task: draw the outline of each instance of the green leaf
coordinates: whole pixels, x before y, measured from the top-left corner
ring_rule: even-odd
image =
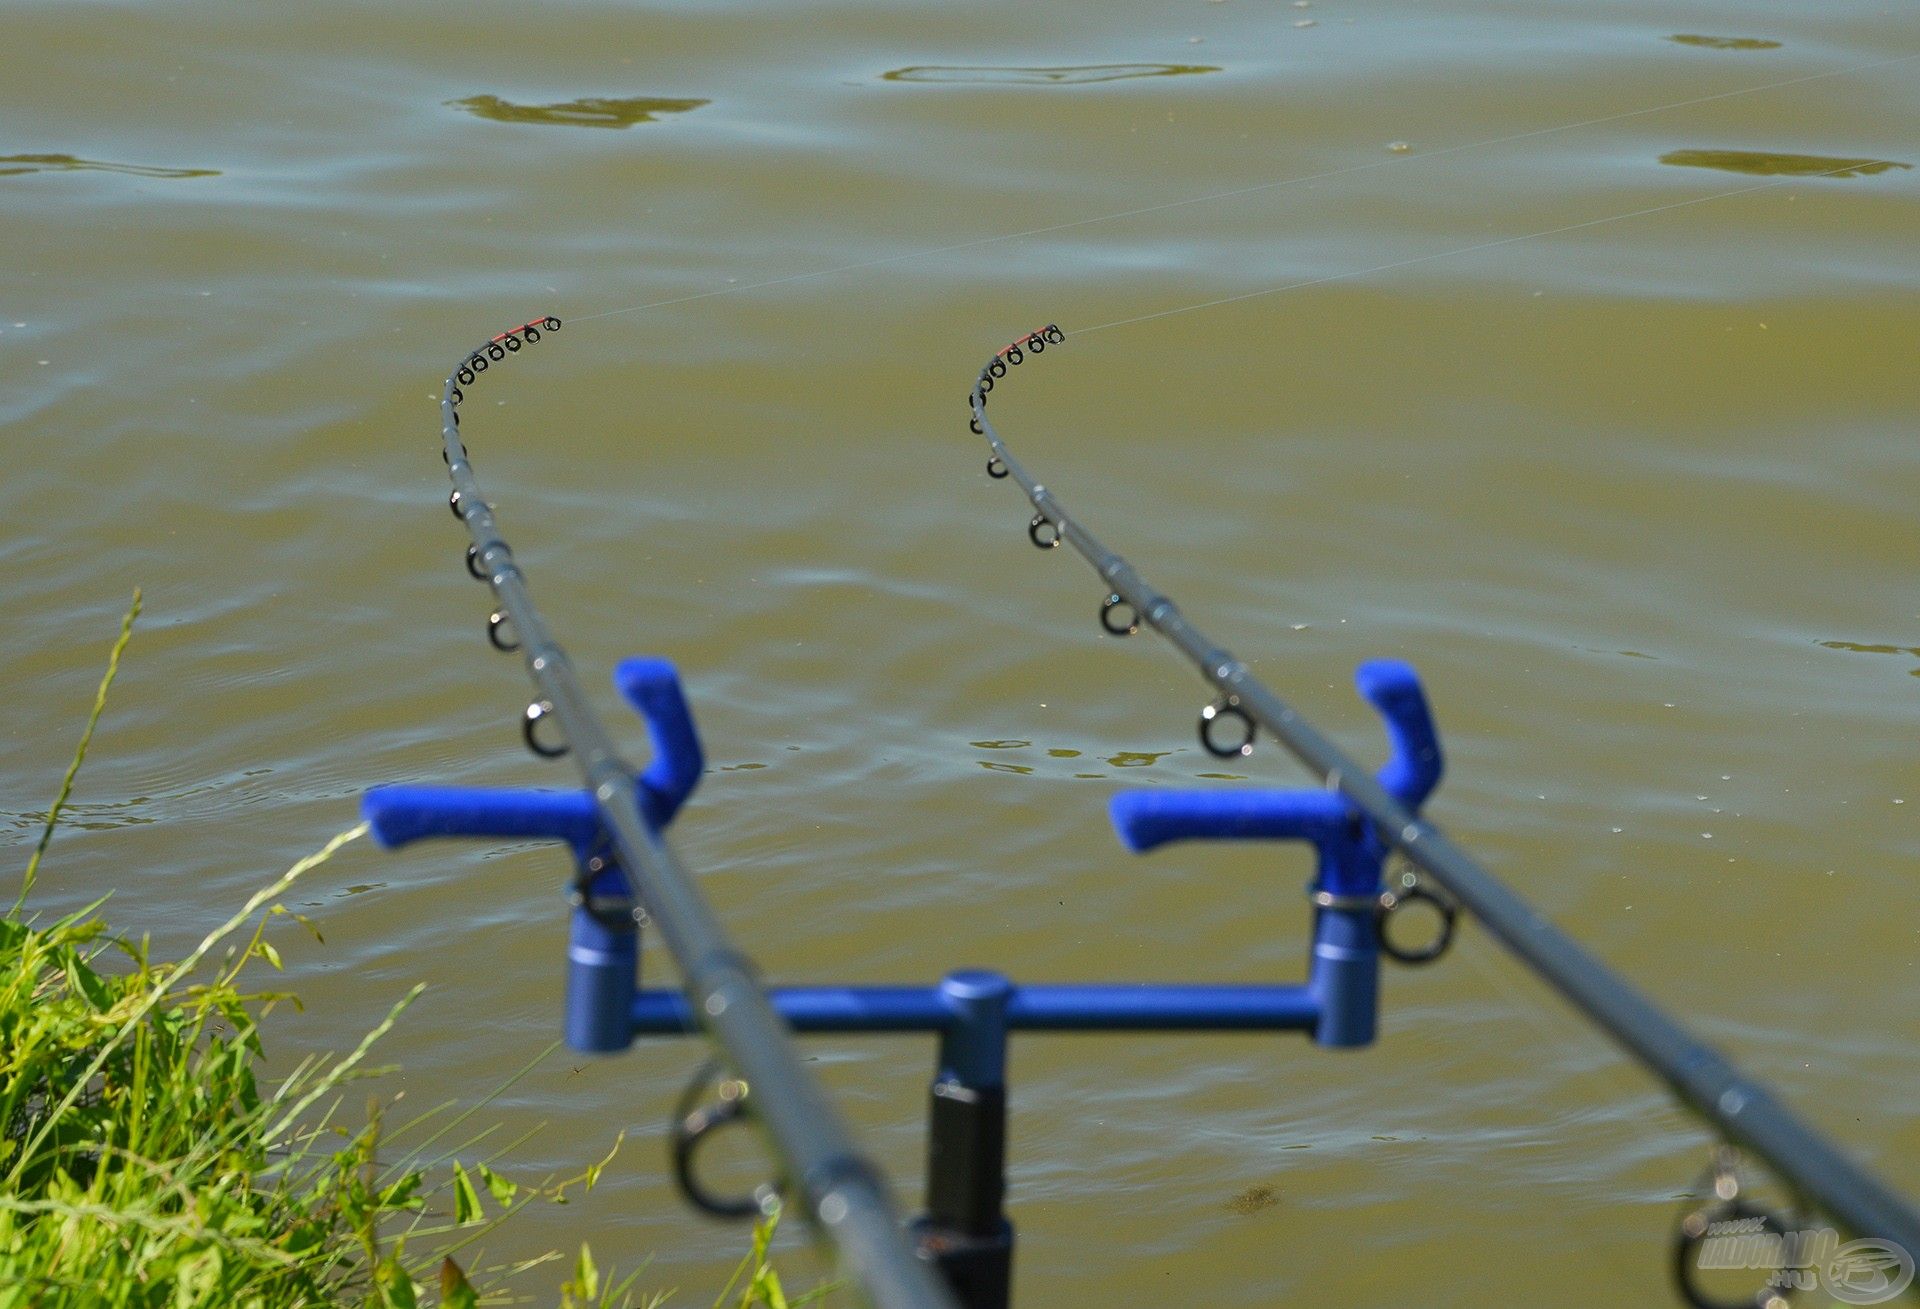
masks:
[[[598,1271],[587,1243],[583,1242],[576,1265],[574,1284],[575,1292],[591,1301],[599,1297],[600,1280]]]
[[[396,1209],[405,1207],[412,1203],[424,1179],[423,1174],[413,1170],[379,1192],[378,1199],[379,1206],[384,1209]]]
[[[276,971],[284,971],[280,955],[275,947],[268,941],[262,940],[257,943],[256,950]]]
[[[381,1260],[375,1271],[375,1290],[379,1309],[418,1309],[417,1295],[412,1280],[393,1256],[387,1256]]]
[[[478,1309],[479,1300],[477,1294],[460,1268],[450,1257],[445,1257],[440,1268],[441,1309]]]
[[[483,1162],[476,1167],[488,1191],[499,1205],[503,1207],[509,1206],[519,1188],[515,1183],[495,1172]]]
[[[67,962],[66,974],[70,985],[87,999],[96,1011],[104,1011],[112,1005],[111,995],[106,984],[100,975],[74,957],[70,957]]]
[[[485,1216],[477,1193],[470,1179],[457,1161],[454,1165],[455,1221],[458,1226],[481,1221]]]

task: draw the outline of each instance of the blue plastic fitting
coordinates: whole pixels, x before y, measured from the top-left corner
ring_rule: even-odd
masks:
[[[975,1090],[1001,1088],[1004,1084],[1008,1027],[1007,1011],[1014,987],[1004,975],[985,970],[964,970],[951,973],[939,985],[939,997],[952,1016],[941,1037],[937,1080],[951,1081]]]
[[[584,1052],[614,1052],[630,1047],[634,1032],[631,1013],[639,975],[639,939],[631,920],[594,915],[591,906],[632,901],[631,885],[611,854],[591,793],[466,787],[390,786],[367,791],[361,808],[377,841],[388,848],[435,837],[544,838],[567,843],[580,869],[575,888],[588,903],[575,906],[570,927],[565,1033],[569,1046]],[[613,685],[645,720],[653,748],[652,760],[636,781],[636,804],[644,820],[656,832],[670,823],[699,782],[704,766],[703,749],[675,667],[663,658],[631,658],[616,666]]]
[[[629,1011],[639,978],[639,932],[632,927],[618,928],[595,917],[582,906],[571,912],[564,1019],[564,1039],[573,1050],[588,1053],[614,1053],[630,1047],[634,1033]]]

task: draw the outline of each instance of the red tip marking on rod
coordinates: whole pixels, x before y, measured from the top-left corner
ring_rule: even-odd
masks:
[[[531,320],[490,338],[491,342],[501,342],[520,333],[525,333],[528,329],[544,327],[552,319],[552,315],[543,315]]]
[[[1005,357],[1017,349],[1025,350],[1030,349],[1036,340],[1044,344],[1048,341],[1047,333],[1054,328],[1049,326],[1026,334],[996,351],[996,357]]]

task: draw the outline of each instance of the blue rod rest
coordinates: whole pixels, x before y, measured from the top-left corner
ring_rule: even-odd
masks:
[[[1153,790],[1130,790],[1117,793],[1110,802],[1111,820],[1122,843],[1137,853],[1180,840],[1297,840],[1312,843],[1318,858],[1312,890],[1325,894],[1317,915],[1309,987],[1322,1004],[1314,1039],[1330,1047],[1363,1046],[1373,1041],[1377,1020],[1379,945],[1377,911],[1386,847],[1341,794],[1330,790]],[[1413,667],[1394,659],[1363,663],[1356,672],[1356,688],[1383,718],[1391,755],[1376,776],[1381,786],[1414,813],[1439,784],[1444,759],[1426,698]]]
[[[632,888],[610,853],[592,796],[587,791],[563,792],[470,787],[388,786],[366,792],[361,809],[376,839],[386,848],[437,837],[546,838],[567,843],[579,868],[580,899],[571,916],[565,1038],[573,1048],[590,1053],[625,1050],[634,1039],[630,1011],[639,975],[639,940],[631,918]],[[616,666],[613,685],[646,721],[654,756],[636,781],[636,799],[643,818],[655,832],[669,824],[699,782],[704,766],[703,749],[675,667],[663,658],[632,658]],[[619,911],[592,912],[605,904],[619,905]]]

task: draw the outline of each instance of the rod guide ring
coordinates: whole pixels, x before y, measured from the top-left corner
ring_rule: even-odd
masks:
[[[714,1100],[699,1105],[700,1093],[719,1069],[712,1060],[698,1070],[677,1105],[670,1129],[670,1148],[674,1180],[685,1198],[696,1208],[715,1217],[727,1219],[759,1218],[777,1206],[781,1187],[775,1182],[762,1183],[746,1195],[725,1196],[708,1189],[699,1179],[695,1167],[695,1155],[700,1145],[716,1132],[732,1124],[747,1122],[752,1116],[750,1085],[734,1075],[720,1078],[714,1086]]]
[[[502,610],[496,609],[490,613],[487,623],[487,633],[488,639],[495,649],[506,654],[520,650],[520,642],[503,634],[510,629],[510,620]]]
[[[1201,712],[1198,726],[1199,738],[1204,748],[1217,757],[1230,759],[1251,755],[1257,729],[1252,719],[1241,706],[1237,696],[1227,696],[1208,705]],[[1224,719],[1237,719],[1241,726],[1241,739],[1236,743],[1224,746],[1214,736],[1215,726]]]
[[[1785,1252],[1791,1229],[1805,1226],[1804,1221],[1789,1222],[1785,1217],[1742,1196],[1738,1151],[1728,1145],[1715,1148],[1710,1195],[1702,1205],[1681,1217],[1675,1233],[1672,1271],[1681,1299],[1694,1309],[1787,1309],[1793,1285],[1765,1284],[1741,1297],[1710,1293],[1700,1283],[1702,1253],[1715,1242],[1738,1242],[1743,1252],[1750,1246]],[[1776,1265],[1775,1274],[1785,1270]]]
[[[554,706],[549,700],[538,700],[529,704],[522,715],[522,735],[527,748],[534,754],[543,758],[558,758],[568,753],[569,748],[565,743],[553,744],[542,741],[537,733],[538,724],[554,713]]]
[[[1399,890],[1385,890],[1381,896],[1377,931],[1382,952],[1400,964],[1414,966],[1429,964],[1443,956],[1451,947],[1458,926],[1459,904],[1450,897],[1437,894],[1427,888],[1410,870],[1401,875]],[[1429,904],[1439,916],[1438,926],[1432,938],[1423,945],[1411,948],[1398,945],[1389,933],[1388,922],[1395,914],[1415,903]]]

